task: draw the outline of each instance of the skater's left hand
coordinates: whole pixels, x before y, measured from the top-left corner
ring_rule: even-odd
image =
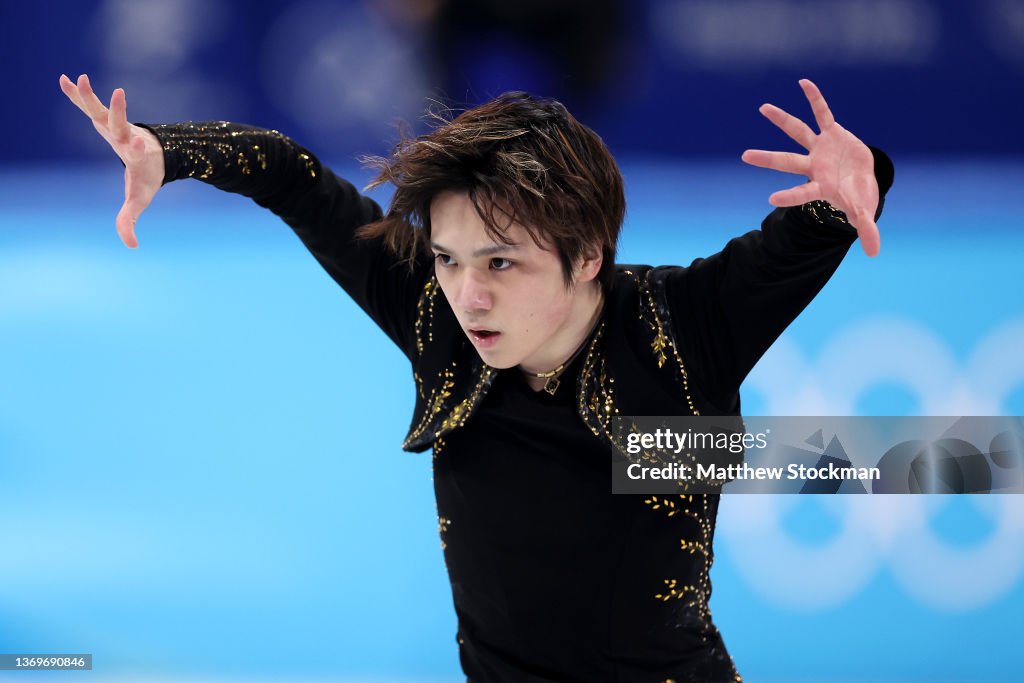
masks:
[[[879,199],[879,189],[874,173],[874,160],[870,149],[854,135],[838,124],[816,85],[809,80],[803,78],[799,82],[810,104],[820,132],[816,135],[806,123],[771,104],[764,104],[758,109],[762,114],[808,151],[804,154],[758,150],[746,150],[741,157],[744,162],[756,166],[806,176],[807,183],[773,193],[768,201],[775,206],[794,206],[821,199],[845,213],[848,221],[856,229],[865,254],[876,257],[880,248],[880,236],[874,219]]]

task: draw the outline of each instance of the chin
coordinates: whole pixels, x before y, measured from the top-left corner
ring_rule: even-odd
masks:
[[[482,352],[477,348],[478,356],[482,359],[485,364],[494,369],[501,370],[512,368],[519,365],[519,360],[509,359],[502,354],[497,354]]]
[[[507,344],[501,344],[510,340],[502,339],[497,348],[484,348],[474,347],[478,355],[486,365],[497,370],[503,370],[516,367],[523,361],[523,354],[514,352],[515,350],[507,348]]]

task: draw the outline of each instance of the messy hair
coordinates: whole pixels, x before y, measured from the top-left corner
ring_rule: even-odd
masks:
[[[388,210],[381,220],[361,227],[357,234],[364,238],[381,238],[389,249],[412,262],[419,253],[425,253],[430,239],[430,204],[443,191],[466,191],[492,240],[509,245],[507,230],[512,223],[519,223],[540,247],[553,246],[560,258],[567,288],[573,285],[573,266],[599,246],[604,259],[597,278],[606,289],[613,274],[617,241],[625,210],[623,182],[616,163],[598,135],[575,119],[558,100],[536,98],[524,92],[509,92],[451,118],[447,111],[429,113],[436,126],[428,133],[415,137],[404,136],[388,157],[368,157],[363,160],[378,172],[367,189],[391,182],[396,188]]]

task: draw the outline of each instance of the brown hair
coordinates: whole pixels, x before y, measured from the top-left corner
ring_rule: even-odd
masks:
[[[606,289],[612,278],[618,236],[625,213],[624,185],[617,165],[599,136],[574,118],[559,101],[537,98],[523,92],[509,92],[450,119],[447,113],[429,112],[438,125],[429,133],[412,138],[404,136],[388,157],[370,157],[363,160],[379,172],[367,189],[389,182],[396,187],[389,209],[381,220],[361,227],[357,234],[364,238],[382,238],[388,248],[412,261],[429,242],[431,200],[445,190],[467,191],[492,240],[509,243],[505,232],[512,222],[520,223],[540,247],[547,240],[559,253],[567,288],[572,285],[573,265],[596,246],[600,246],[604,260],[597,278]]]

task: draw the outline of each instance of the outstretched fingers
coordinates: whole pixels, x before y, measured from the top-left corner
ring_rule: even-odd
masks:
[[[89,114],[85,107],[77,87],[66,75],[62,74],[59,80],[59,84],[62,91],[74,105],[87,115]]]
[[[59,84],[62,91],[71,101],[84,110],[78,92],[77,87],[73,81],[65,74],[62,73],[59,78]]]
[[[86,112],[97,126],[106,128],[108,124],[108,111],[93,91],[87,75],[81,74],[78,80],[77,86],[84,108]]]
[[[828,105],[820,91],[814,83],[807,79],[801,79],[799,83],[805,94],[811,107],[820,131],[823,131],[835,123],[835,119]]]
[[[815,134],[807,124],[774,105],[767,103],[759,107],[759,112],[804,148],[809,150],[814,145]]]
[[[127,121],[126,108],[126,97],[123,88],[119,88],[114,90],[111,98],[107,121],[107,125],[113,140],[113,141],[124,144],[130,142],[130,128]]]
[[[810,169],[810,161],[807,155],[785,152],[779,152],[760,150],[746,150],[741,157],[744,162],[754,166],[771,169],[777,171],[802,175],[809,175]]]
[[[817,182],[813,181],[808,182],[788,189],[775,192],[769,198],[769,203],[774,206],[781,207],[798,206],[816,200],[821,199],[821,189]]]

